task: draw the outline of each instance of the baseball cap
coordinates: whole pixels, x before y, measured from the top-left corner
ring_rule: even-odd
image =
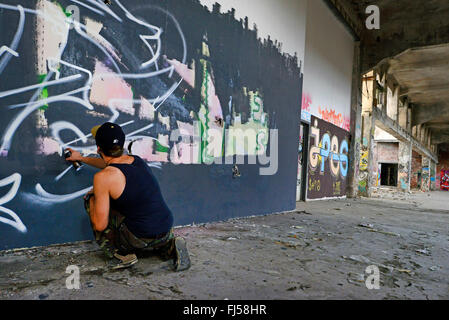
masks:
[[[125,140],[125,135],[121,127],[117,124],[112,123],[108,122],[101,125],[96,126],[91,129],[91,132],[96,141],[97,146],[101,148],[105,152],[110,151],[114,146],[118,146],[123,148]]]

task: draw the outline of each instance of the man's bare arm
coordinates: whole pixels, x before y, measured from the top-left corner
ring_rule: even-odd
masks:
[[[93,228],[97,231],[101,232],[105,230],[107,227],[109,219],[110,199],[109,190],[110,180],[107,172],[101,171],[94,176],[94,191],[93,189],[94,197],[90,197],[90,216]]]
[[[101,158],[93,157],[83,157],[79,152],[74,150],[70,148],[66,148],[71,151],[71,157],[67,158],[68,161],[79,161],[96,168],[103,169],[106,167],[106,163]]]

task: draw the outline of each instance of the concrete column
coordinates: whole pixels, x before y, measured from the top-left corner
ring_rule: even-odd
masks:
[[[435,191],[437,190],[436,185],[436,173],[437,175],[436,168],[436,164],[434,161],[430,161],[430,191]]]
[[[362,126],[362,85],[361,62],[361,47],[360,42],[355,42],[352,80],[351,107],[351,119],[350,126],[351,138],[349,152],[349,167],[347,181],[347,197],[352,198],[356,197],[358,193],[358,183],[360,156],[360,150],[362,134],[361,130]]]
[[[401,127],[405,130],[408,130],[408,105],[406,101],[405,103],[399,102],[398,111],[398,122]]]
[[[373,180],[373,176],[371,173],[373,170],[373,157],[375,122],[372,112],[362,112],[362,144],[360,150],[359,175],[359,190],[358,195],[364,197],[371,197],[372,188],[375,183]]]
[[[406,101],[407,109],[407,130],[410,134],[412,131],[412,110],[411,106],[410,106],[408,101]]]
[[[412,146],[411,142],[405,142],[399,141],[399,152],[398,175],[398,187],[401,191],[406,192],[410,192],[411,173],[412,171],[411,167],[412,161]]]
[[[374,134],[375,128],[374,124],[373,109],[377,107],[377,84],[376,82],[378,70],[375,69],[367,74],[367,79],[363,81],[362,88],[364,93],[367,92],[362,97],[362,103],[360,125],[361,138],[359,153],[356,172],[357,172],[357,194],[361,196],[370,197],[370,185],[372,185],[372,174],[371,176],[373,161],[372,142],[374,139]]]
[[[421,191],[426,192],[430,191],[430,164],[431,160],[428,157],[422,156],[422,173],[421,178],[422,176],[421,187]]]

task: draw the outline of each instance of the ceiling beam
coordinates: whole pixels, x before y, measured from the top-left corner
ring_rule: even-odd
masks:
[[[449,105],[444,103],[429,105],[422,105],[414,104],[412,112],[412,126],[415,126],[421,124],[440,118],[444,117],[445,118],[449,118]]]
[[[449,85],[441,86],[423,85],[425,86],[418,86],[410,88],[402,88],[400,92],[400,97],[403,97],[416,94],[420,94],[437,95],[439,96],[443,94],[445,95],[449,95]]]

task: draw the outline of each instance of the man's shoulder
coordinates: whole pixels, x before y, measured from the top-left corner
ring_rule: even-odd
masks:
[[[94,179],[103,180],[109,180],[110,178],[115,176],[120,173],[120,170],[117,168],[110,166],[108,166],[95,174]]]

